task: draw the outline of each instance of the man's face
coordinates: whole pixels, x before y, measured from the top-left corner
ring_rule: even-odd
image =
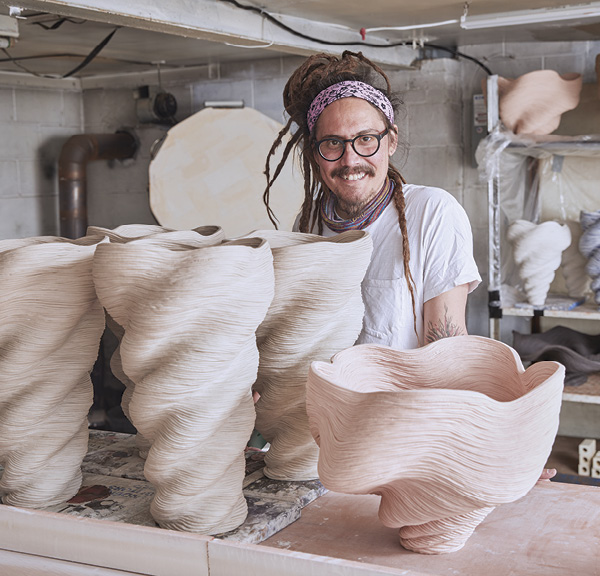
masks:
[[[347,218],[357,216],[364,207],[381,189],[386,179],[390,157],[397,148],[397,127],[381,139],[379,151],[371,157],[362,157],[355,152],[350,143],[346,143],[344,155],[338,160],[331,162],[323,159],[315,148],[314,156],[320,170],[320,178],[336,197],[336,211],[340,217]],[[327,138],[349,139],[362,134],[380,134],[387,128],[382,114],[372,105],[360,98],[349,97],[337,100],[326,107],[318,119],[315,130],[315,137],[317,141]]]

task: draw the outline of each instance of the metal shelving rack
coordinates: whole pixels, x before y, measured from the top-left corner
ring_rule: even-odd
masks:
[[[524,308],[512,306],[503,307],[501,299],[501,275],[500,206],[501,198],[499,177],[500,173],[499,156],[496,156],[493,174],[487,182],[489,216],[488,231],[488,290],[489,336],[500,341],[500,324],[503,316],[531,317],[533,331],[540,331],[540,318],[544,317],[600,321],[600,308],[592,303],[587,303],[570,310],[561,310],[538,308]],[[500,129],[498,85],[498,76],[492,75],[487,78],[487,110],[488,134],[496,134]],[[570,401],[600,404],[600,374],[591,376],[583,387],[571,393],[565,393],[563,398]],[[577,147],[584,146],[587,150],[596,149],[600,152],[600,137],[581,139],[565,137],[564,139],[541,139],[532,147],[550,151],[554,148],[563,148],[571,143]],[[524,146],[516,139],[505,147],[506,153],[517,152]]]

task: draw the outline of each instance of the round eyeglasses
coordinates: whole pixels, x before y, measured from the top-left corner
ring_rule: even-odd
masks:
[[[350,143],[354,151],[361,157],[369,157],[374,155],[379,151],[381,139],[388,134],[389,130],[387,127],[381,134],[362,134],[350,139],[341,139],[332,137],[326,138],[316,142],[316,147],[320,155],[324,160],[332,162],[338,160],[344,155],[346,148],[346,143]]]

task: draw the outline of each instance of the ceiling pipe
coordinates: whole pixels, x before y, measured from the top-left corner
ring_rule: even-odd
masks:
[[[137,149],[137,142],[134,136],[127,132],[118,132],[114,134],[89,134],[75,135],[69,138],[62,148],[59,160],[59,192],[60,236],[67,238],[78,238],[86,235],[87,225],[87,163],[96,160],[125,159],[133,157]]]

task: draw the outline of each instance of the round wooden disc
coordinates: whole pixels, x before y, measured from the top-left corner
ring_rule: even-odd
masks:
[[[237,237],[258,229],[273,228],[266,211],[262,197],[267,182],[264,174],[266,156],[283,125],[251,108],[233,109],[205,108],[170,129],[164,142],[150,165],[150,206],[160,225],[175,229],[189,229],[204,225],[216,225],[221,227],[229,238]],[[290,230],[301,205],[303,197],[303,180],[299,167],[290,159],[271,191],[271,205],[279,222],[279,229]],[[273,173],[280,158],[285,142],[280,147],[271,164]]]

